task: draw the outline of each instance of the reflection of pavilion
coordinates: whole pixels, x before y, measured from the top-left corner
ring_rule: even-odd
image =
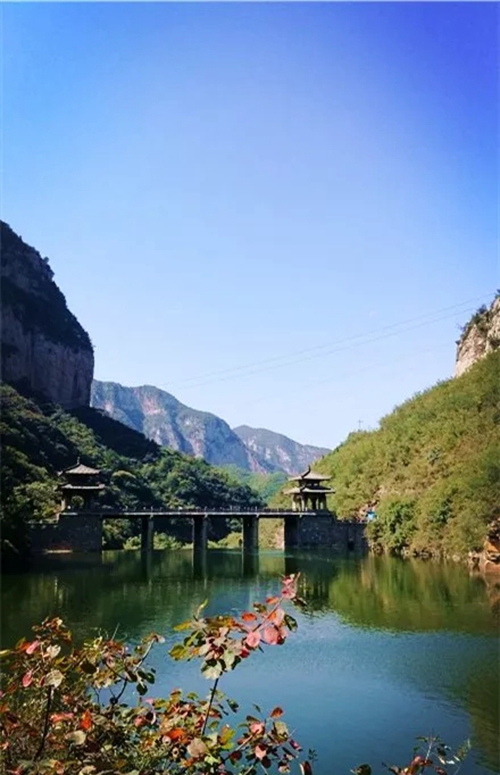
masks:
[[[99,481],[100,471],[80,463],[80,459],[78,459],[77,464],[59,473],[59,476],[63,477],[67,480],[57,487],[62,494],[62,498],[61,507],[63,511],[67,508],[71,506],[72,499],[76,496],[83,499],[83,508],[86,509],[92,508],[95,503],[96,496],[105,489],[105,485]]]
[[[289,479],[289,482],[297,482],[296,486],[284,491],[284,494],[290,494],[292,497],[292,507],[293,511],[302,511],[311,510],[316,511],[327,510],[327,505],[326,496],[335,492],[333,489],[323,486],[322,482],[330,480],[331,477],[315,472],[308,466],[307,470],[303,473]]]

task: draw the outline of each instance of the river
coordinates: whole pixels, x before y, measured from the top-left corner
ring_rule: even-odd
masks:
[[[133,643],[152,630],[165,634],[168,643],[157,647],[150,658],[158,673],[155,696],[176,686],[206,693],[209,685],[198,673],[198,665],[172,662],[165,652],[179,637],[171,627],[189,617],[192,610],[208,597],[208,613],[247,610],[253,602],[277,592],[281,574],[301,571],[301,590],[309,606],[297,615],[299,628],[282,647],[268,647],[265,654],[256,654],[223,679],[220,687],[250,711],[254,702],[268,710],[279,704],[286,710],[285,719],[305,749],[316,749],[315,775],[344,774],[362,762],[370,762],[378,772],[384,771],[381,762],[407,764],[417,736],[438,733],[449,745],[457,746],[469,736],[474,746],[461,771],[473,775],[500,772],[498,739],[499,671],[498,610],[499,590],[461,566],[381,557],[341,558],[316,552],[289,554],[268,551],[244,560],[239,552],[211,550],[195,564],[189,550],[156,552],[144,557],[134,552],[106,552],[99,556],[61,555],[43,558],[29,573],[5,575],[2,580],[2,646],[12,645],[21,635],[29,636],[31,624],[55,613],[63,618],[80,638],[94,635],[98,630],[115,631]]]

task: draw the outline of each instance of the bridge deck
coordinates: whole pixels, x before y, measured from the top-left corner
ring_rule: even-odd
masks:
[[[174,509],[116,510],[112,509],[76,511],[63,511],[60,516],[99,516],[105,519],[144,517],[168,517],[172,518],[193,517],[214,517],[237,518],[251,517],[260,518],[281,518],[303,516],[320,516],[334,518],[335,514],[329,511],[298,511],[274,509],[257,509],[253,510],[233,509],[226,510],[208,509],[185,509]]]

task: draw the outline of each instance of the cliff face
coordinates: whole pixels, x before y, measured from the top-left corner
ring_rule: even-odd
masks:
[[[53,273],[48,264],[35,249],[29,246],[4,222],[0,222],[1,248],[1,289],[2,311],[1,321],[2,369],[2,380],[13,385],[25,385],[48,400],[70,409],[89,404],[94,364],[93,349],[88,335],[68,308],[64,297],[53,279]]]
[[[103,410],[115,419],[139,431],[160,445],[204,459],[211,464],[219,466],[232,465],[244,470],[256,473],[268,473],[280,471],[292,474],[301,472],[312,462],[331,450],[300,444],[282,435],[263,429],[252,429],[247,426],[231,429],[225,421],[214,415],[187,407],[170,394],[152,386],[125,387],[117,383],[93,381],[91,401],[93,407]]]
[[[469,369],[472,365],[492,351],[500,348],[500,296],[497,296],[489,308],[481,307],[475,314],[464,328],[462,335],[457,344],[457,352],[454,376],[458,377]]]
[[[310,445],[303,445],[283,435],[264,429],[255,429],[244,425],[233,429],[248,449],[276,470],[280,470],[292,475],[302,472],[317,459],[329,453],[331,450]]]
[[[153,386],[125,387],[117,383],[93,381],[91,401],[93,407],[103,410],[115,419],[139,431],[160,445],[201,458],[214,465],[221,466],[232,464],[246,470],[263,473],[275,470],[250,452],[225,421],[214,415],[187,407],[170,394]]]

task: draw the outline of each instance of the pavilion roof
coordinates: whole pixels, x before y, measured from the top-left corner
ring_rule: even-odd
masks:
[[[79,458],[76,464],[60,472],[62,474],[67,474],[74,475],[72,474],[83,475],[96,475],[100,474],[100,470],[81,464]]]
[[[290,477],[288,481],[326,481],[332,478],[331,477],[311,470],[311,466],[307,466],[309,467],[302,473],[294,477]]]
[[[284,491],[283,490],[284,494],[307,494],[316,495],[327,494],[331,494],[335,493],[335,489],[323,487],[307,488],[308,487],[303,488],[295,487]]]

